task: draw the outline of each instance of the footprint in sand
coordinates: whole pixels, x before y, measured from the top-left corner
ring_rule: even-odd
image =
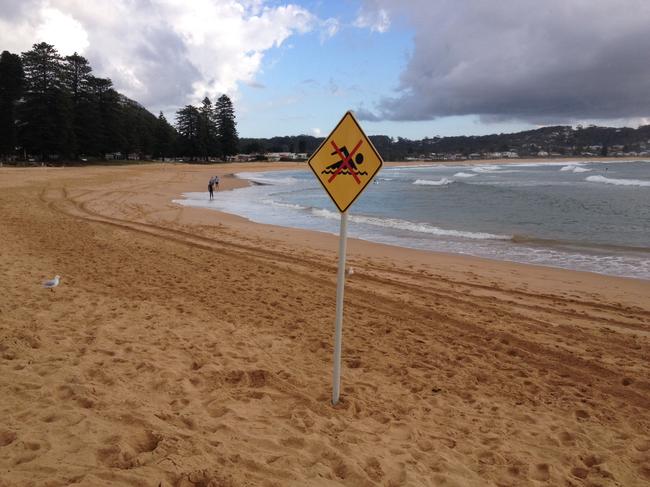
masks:
[[[571,474],[576,477],[580,479],[586,479],[589,473],[588,469],[581,467],[575,467],[571,469]]]
[[[6,430],[0,430],[0,447],[3,447],[9,445],[15,441],[17,437],[16,433],[12,431]]]
[[[564,431],[559,434],[559,438],[561,442],[564,446],[571,446],[575,445],[575,437],[572,433],[565,431]]]
[[[122,469],[130,469],[140,465],[146,464],[152,459],[149,457],[139,458],[139,455],[152,452],[157,448],[163,439],[161,435],[147,430],[135,432],[125,439],[118,435],[111,436],[103,442],[109,446],[97,450],[97,457],[100,462],[107,466]]]
[[[649,450],[650,450],[650,439],[641,439],[634,443],[634,447],[637,451],[641,452],[645,452]]]
[[[549,465],[545,463],[541,463],[536,465],[532,470],[531,477],[535,480],[546,482],[550,479],[550,469]]]
[[[584,421],[588,419],[589,419],[590,416],[588,412],[584,410],[576,410],[575,413],[575,417],[580,421]]]
[[[367,460],[364,470],[370,479],[375,482],[380,482],[385,475],[382,468],[380,463],[376,457],[372,457]]]

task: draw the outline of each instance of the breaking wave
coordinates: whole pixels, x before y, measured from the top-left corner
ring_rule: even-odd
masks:
[[[260,185],[291,185],[296,183],[297,179],[293,177],[273,177],[264,173],[244,172],[234,174],[237,178],[244,179]]]
[[[620,186],[629,186],[646,187],[650,187],[650,181],[639,180],[633,179],[621,179],[607,178],[603,176],[600,175],[596,176],[588,176],[585,181],[593,182],[602,183]]]
[[[440,186],[447,185],[453,183],[454,181],[444,177],[439,180],[432,180],[418,179],[413,182],[414,185],[421,185]]]
[[[561,168],[560,171],[571,172],[575,173],[590,172],[591,170],[592,169],[585,168],[578,165],[568,165]]]
[[[479,173],[486,173],[498,171],[502,168],[498,165],[481,165],[483,166],[477,166],[470,169],[474,172]]]
[[[419,233],[429,234],[439,236],[460,238],[478,240],[511,240],[512,236],[501,235],[479,232],[472,232],[444,229],[425,223],[418,223],[397,219],[372,217],[359,215],[349,215],[349,221],[356,223]],[[312,208],[311,213],[316,216],[328,219],[336,220],[340,219],[340,213],[331,211],[326,209]]]

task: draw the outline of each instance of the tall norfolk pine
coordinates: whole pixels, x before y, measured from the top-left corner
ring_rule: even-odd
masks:
[[[63,60],[56,50],[51,44],[44,43],[34,44],[33,49],[22,54],[22,61],[25,74],[25,86],[24,99],[20,106],[18,115],[19,121],[19,135],[23,146],[43,160],[56,154],[58,156],[66,153],[72,143],[72,110],[69,93],[65,89],[63,81]]]
[[[94,76],[90,65],[86,59],[76,53],[63,59],[52,45],[40,42],[19,56],[5,51],[0,58],[0,158],[15,157],[32,157],[39,160],[66,159],[77,159],[83,156],[100,158],[109,153],[152,155],[160,145],[157,141],[157,134],[175,130],[164,120],[164,130],[157,130],[161,122],[143,107],[114,90],[111,80]],[[166,156],[171,156],[175,148],[165,145]]]
[[[208,97],[204,98],[199,108],[188,105],[177,111],[176,125],[179,135],[179,147],[182,154],[196,160],[207,160],[211,158],[220,158],[224,160],[229,156],[237,154],[239,141],[236,126],[234,110],[232,103],[227,95],[221,95],[214,107]]]
[[[238,151],[239,139],[237,131],[233,104],[228,96],[225,94],[219,97],[215,106],[215,111],[217,127],[217,131],[220,144],[222,157],[225,157],[237,154]]]
[[[16,127],[16,107],[22,95],[24,84],[24,74],[20,57],[7,51],[3,51],[0,57],[0,156],[13,154],[18,143]]]
[[[206,96],[200,107],[186,106],[177,112],[176,129],[170,125],[162,114],[156,117],[139,104],[115,91],[110,79],[94,76],[88,60],[78,54],[62,57],[53,45],[41,42],[19,56],[5,51],[0,55],[0,158],[34,158],[38,160],[72,160],[89,157],[102,158],[108,154],[120,153],[122,158],[131,155],[165,158],[180,155],[194,159],[225,158],[238,152],[238,138],[232,101],[225,95],[221,96],[215,106]]]

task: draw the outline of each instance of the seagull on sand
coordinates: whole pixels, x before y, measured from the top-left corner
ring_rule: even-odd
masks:
[[[61,279],[59,275],[56,275],[53,279],[46,281],[43,283],[43,287],[52,291],[53,291],[53,288],[59,285],[60,279]]]

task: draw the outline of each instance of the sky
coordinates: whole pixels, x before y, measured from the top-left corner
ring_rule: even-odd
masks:
[[[634,127],[650,123],[649,0],[306,0],[292,2],[261,0],[0,0],[0,49],[20,54],[41,40],[54,45],[63,56],[78,52],[89,60],[96,76],[110,77],[117,90],[142,104],[155,114],[162,110],[172,123],[178,108],[226,93],[234,102],[240,137],[264,137],[305,134],[327,136],[347,110],[353,110],[367,134],[409,138],[513,132],[548,125],[590,124]]]

